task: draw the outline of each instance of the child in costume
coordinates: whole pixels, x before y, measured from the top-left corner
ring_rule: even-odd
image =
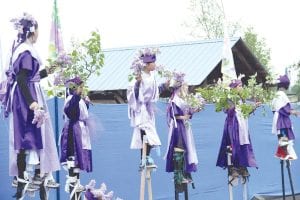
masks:
[[[192,131],[191,126],[190,120],[195,112],[198,112],[202,109],[199,107],[192,107],[189,103],[187,98],[188,94],[188,85],[184,81],[184,73],[175,73],[174,79],[174,87],[172,83],[170,87],[174,88],[173,89],[173,93],[170,99],[167,113],[167,117],[169,128],[168,143],[166,157],[166,172],[175,172],[175,181],[178,183],[187,183],[192,181],[191,176],[191,172],[196,172],[198,162],[196,149]],[[203,98],[201,104],[205,103],[204,102]]]
[[[141,163],[140,168],[143,166],[142,161],[142,153],[143,139],[145,135],[147,137],[146,160],[146,165],[149,166],[156,167],[153,160],[150,156],[150,152],[152,147],[158,147],[162,144],[156,130],[155,121],[155,102],[158,100],[160,92],[167,88],[167,84],[163,84],[159,86],[156,80],[154,73],[156,67],[156,63],[155,65],[157,51],[154,49],[145,48],[147,49],[140,50],[138,57],[133,61],[132,67],[135,71],[136,79],[131,81],[127,91],[128,109],[128,114],[131,121],[131,126],[134,128],[130,148],[135,149],[141,149]]]
[[[14,24],[15,28],[18,32],[18,40],[13,45],[10,66],[7,72],[7,92],[2,102],[5,108],[5,115],[9,117],[9,127],[10,125],[9,139],[10,143],[9,148],[10,155],[9,166],[9,175],[17,177],[17,186],[16,199],[22,199],[26,191],[33,191],[40,188],[41,184],[48,186],[50,178],[55,188],[59,186],[52,180],[52,172],[56,171],[60,169],[53,130],[46,101],[40,85],[40,79],[48,75],[45,69],[40,71],[42,63],[40,58],[33,45],[37,41],[38,35],[38,23],[31,15],[24,13],[21,17],[11,20]],[[45,198],[45,193],[40,193],[41,200]],[[43,182],[47,180],[46,184]]]
[[[285,92],[289,87],[290,81],[288,77],[285,75],[278,78],[277,90],[278,90],[272,102],[272,109],[274,114],[272,128],[272,133],[278,136],[278,147],[275,156],[283,160],[288,160],[286,159],[293,160],[298,158],[294,150],[293,145],[293,141],[295,138],[293,131],[292,124],[290,119],[290,115],[299,115],[299,112],[291,108],[290,100],[288,98]]]
[[[74,77],[76,78],[71,79],[66,82],[67,92],[69,94],[66,99],[64,106],[65,122],[61,137],[61,151],[60,162],[68,169],[68,174],[65,188],[66,192],[70,192],[70,199],[74,199],[76,194],[84,191],[84,187],[80,183],[79,175],[81,170],[88,172],[92,172],[92,154],[89,127],[87,126],[88,122],[89,115],[86,103],[82,98],[83,86],[83,81],[78,77]]]
[[[257,165],[254,154],[250,138],[248,127],[248,119],[244,117],[240,110],[231,102],[231,107],[225,110],[226,116],[221,144],[216,165],[222,168],[229,168],[229,175],[237,178],[240,174],[245,180],[249,175],[249,171],[248,173],[247,167],[257,167]],[[238,79],[232,81],[229,86],[233,90],[238,90],[242,89],[242,81]],[[231,157],[232,165],[228,167],[227,159],[227,155],[230,151],[232,155]],[[256,103],[257,104],[253,107],[253,111],[260,104]],[[242,98],[241,101],[245,101]]]

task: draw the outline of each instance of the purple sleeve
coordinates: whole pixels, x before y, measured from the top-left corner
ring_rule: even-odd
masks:
[[[165,91],[167,90],[167,88],[165,84],[163,83],[158,86],[159,91],[159,95],[160,94]]]
[[[135,86],[134,84],[134,89],[135,99],[137,100],[139,96],[139,93],[140,81],[136,81]]]
[[[31,52],[25,51],[26,52],[22,53],[21,57],[22,55],[22,57],[20,61],[20,69],[26,69],[32,71],[33,69],[33,58],[30,53]]]
[[[287,103],[286,105],[279,110],[279,114],[280,114],[284,116],[289,116],[290,115],[291,107],[290,103]]]
[[[64,111],[69,119],[72,121],[78,121],[80,116],[80,113],[79,102],[81,99],[82,98],[78,95],[74,94],[71,99],[68,103],[64,109]]]

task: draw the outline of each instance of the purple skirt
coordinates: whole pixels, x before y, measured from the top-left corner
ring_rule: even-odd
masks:
[[[81,129],[79,124],[78,122],[73,124],[72,129],[73,138],[74,144],[73,142],[74,148],[74,152],[75,162],[76,166],[83,170],[87,172],[91,172],[92,170],[92,154],[91,150],[85,149],[82,148]],[[68,141],[69,127],[69,123],[67,122],[64,127],[62,132],[61,141],[61,149],[60,162],[63,163],[67,161],[69,155],[68,154]]]
[[[239,126],[235,111],[234,109],[229,109],[227,112],[227,119],[226,117],[223,133],[223,135],[220,148],[216,165],[223,168],[227,168],[228,164],[227,163],[227,156],[226,149],[227,151],[227,146],[231,146],[232,150],[232,158],[231,156],[232,163],[234,167],[257,167],[257,166],[252,146],[250,136],[249,137],[250,144],[240,145],[239,136]]]

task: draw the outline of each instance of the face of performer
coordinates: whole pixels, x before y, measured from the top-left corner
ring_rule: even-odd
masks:
[[[84,86],[83,82],[81,85],[79,85],[76,91],[77,94],[80,95],[82,94]]]
[[[155,62],[150,62],[152,63],[147,63],[144,69],[144,71],[148,72],[153,71],[155,70],[156,66]]]
[[[35,30],[35,32],[31,33],[30,34],[30,35],[27,40],[31,43],[33,44],[36,43],[37,39],[39,35],[39,31],[37,27]]]

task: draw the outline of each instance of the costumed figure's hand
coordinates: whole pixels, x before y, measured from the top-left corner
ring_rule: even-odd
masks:
[[[142,78],[141,73],[137,73],[139,74],[136,74],[135,78],[137,82],[141,82],[142,80]]]
[[[57,66],[46,66],[45,68],[47,72],[47,74],[53,74],[56,70]]]
[[[290,110],[290,114],[292,115],[299,116],[300,114],[300,112],[295,110]]]
[[[34,117],[32,121],[32,124],[36,124],[37,128],[40,128],[41,126],[45,121],[48,117],[47,113],[42,109],[40,108],[36,109],[34,111]]]
[[[170,84],[171,80],[169,78],[165,83],[165,87],[168,88],[170,87]]]
[[[40,108],[40,107],[37,102],[32,102],[34,103],[31,103],[29,107],[31,111],[32,110],[35,110]]]

